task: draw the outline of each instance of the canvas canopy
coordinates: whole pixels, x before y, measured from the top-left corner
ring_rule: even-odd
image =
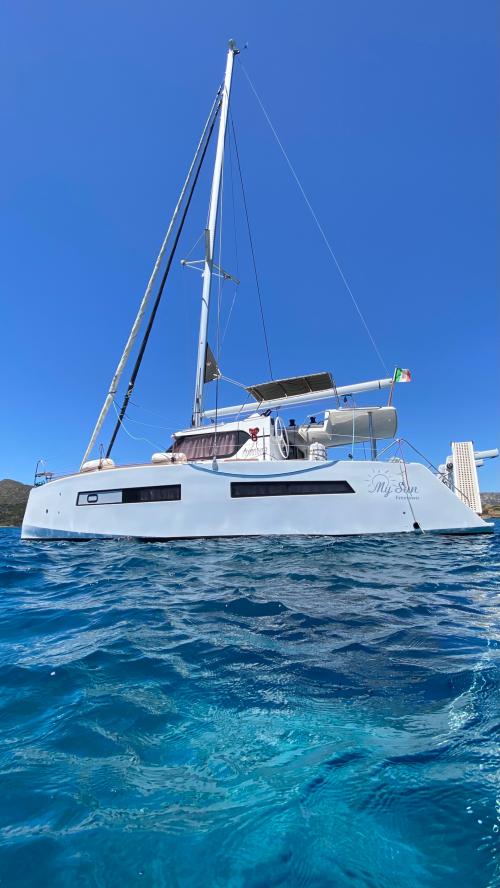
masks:
[[[274,380],[260,384],[250,386],[246,389],[257,401],[264,401],[279,398],[305,394],[334,388],[334,382],[331,373],[327,372],[321,372],[308,375]]]

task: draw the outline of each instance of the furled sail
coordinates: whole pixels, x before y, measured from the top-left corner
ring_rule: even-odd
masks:
[[[351,445],[367,442],[373,439],[389,439],[395,437],[397,429],[397,412],[395,407],[388,407],[346,408],[336,409],[325,411],[324,423],[313,422],[301,425],[298,429],[298,436],[307,443],[319,442],[328,447]]]

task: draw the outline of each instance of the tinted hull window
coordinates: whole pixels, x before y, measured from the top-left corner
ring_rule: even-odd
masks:
[[[303,495],[340,494],[355,493],[348,481],[338,480],[331,481],[276,481],[254,482],[231,482],[231,497],[235,498],[250,497],[257,497]]]
[[[112,490],[79,492],[77,499],[77,506],[90,505],[102,505],[136,503],[146,503],[168,501],[179,501],[181,498],[181,485],[154,485],[156,486],[127,488]]]

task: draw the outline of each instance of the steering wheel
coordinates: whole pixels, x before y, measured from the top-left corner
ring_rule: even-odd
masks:
[[[282,419],[278,416],[275,420],[275,424],[274,428],[275,432],[275,437],[281,454],[284,459],[288,459],[290,448],[288,434]]]

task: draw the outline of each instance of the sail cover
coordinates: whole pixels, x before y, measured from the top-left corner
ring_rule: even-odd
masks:
[[[303,376],[295,377],[269,381],[261,384],[249,386],[246,390],[258,401],[264,401],[321,391],[334,388],[334,382],[331,373],[327,372],[322,372]]]

